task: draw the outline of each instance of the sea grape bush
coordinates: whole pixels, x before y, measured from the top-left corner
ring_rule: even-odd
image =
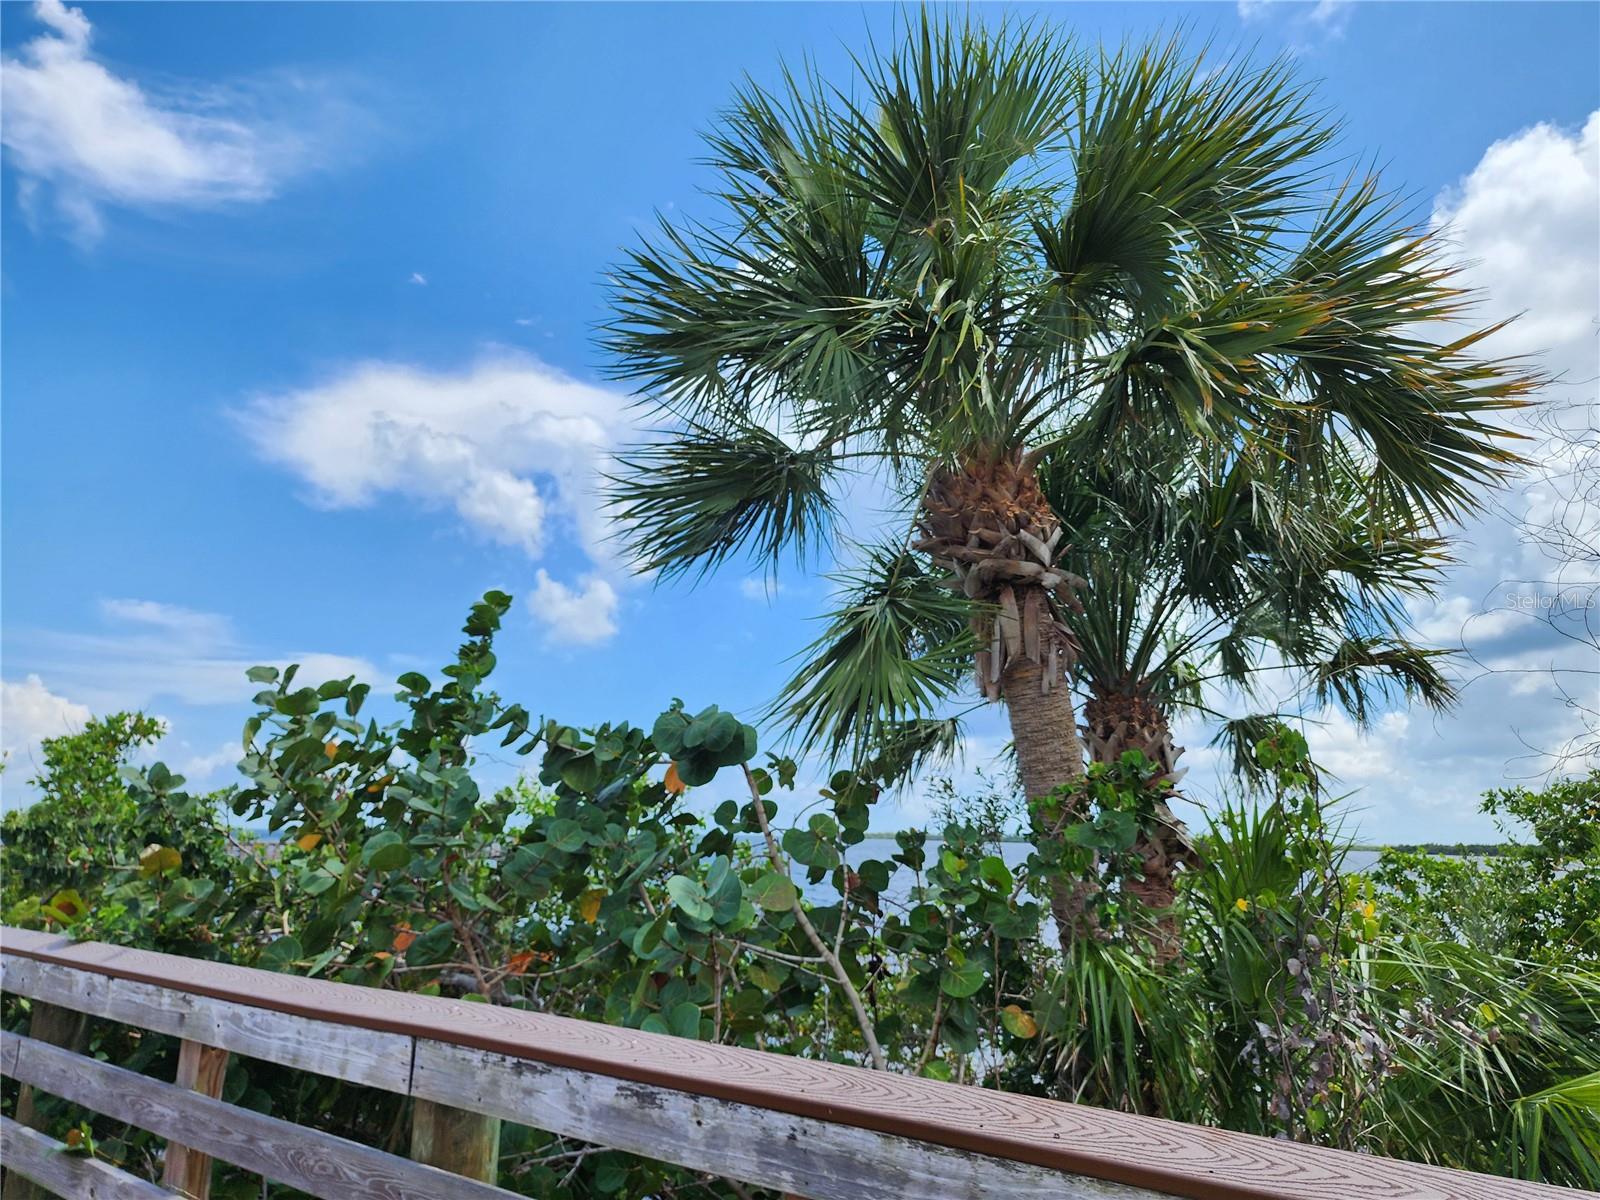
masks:
[[[108,776],[132,839],[114,849],[147,902],[70,859],[18,882],[43,884],[43,900],[8,885],[8,918],[105,938],[358,984],[527,1007],[660,1032],[981,1082],[1037,1031],[1027,1005],[1040,986],[1039,903],[974,827],[952,820],[935,851],[923,832],[901,833],[892,854],[877,859],[859,854],[880,789],[875,779],[841,770],[807,800],[796,789],[796,763],[759,752],[757,730],[714,705],[695,712],[677,702],[646,728],[625,723],[582,729],[536,718],[488,690],[495,634],[512,598],[493,591],[471,608],[461,648],[435,681],[413,671],[399,678],[400,721],[384,725],[364,714],[370,688],[352,678],[307,684],[295,668],[253,667],[255,710],[244,723],[240,785],[219,796],[197,795],[162,765]],[[575,1193],[643,1195],[683,1180],[668,1169],[615,1155],[589,1155],[564,1186]],[[508,1139],[507,1176],[529,1194],[548,1194],[561,1147],[525,1130]],[[474,747],[496,742],[526,756],[542,749],[535,780],[486,794],[473,775]],[[269,1108],[310,1103],[284,1072],[252,1066],[236,1087]],[[216,817],[219,798],[237,818],[268,827],[260,842],[239,834]],[[8,824],[7,847],[43,864],[53,856]],[[51,902],[74,880],[83,893],[66,911]],[[193,826],[206,834],[177,846],[165,831]],[[363,1123],[376,1133],[387,1119],[380,1099]],[[110,1137],[103,1150],[131,1154],[140,1142]]]

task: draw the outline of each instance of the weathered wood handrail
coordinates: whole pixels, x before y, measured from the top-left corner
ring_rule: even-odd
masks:
[[[22,996],[245,1055],[819,1200],[890,1200],[925,1196],[1132,1199],[1163,1195],[1209,1200],[1546,1200],[1584,1193],[923,1079],[642,1032],[519,1010],[352,986],[0,927],[0,988]],[[493,1196],[507,1193],[327,1135],[240,1110],[195,1090],[149,1079],[28,1038],[7,1034],[0,1043],[2,1073],[319,1196]],[[41,1165],[41,1136],[8,1121],[3,1128],[7,1165],[53,1189],[84,1186],[103,1164]],[[126,1176],[124,1191],[101,1179],[94,1195],[150,1196],[150,1186]],[[364,1171],[386,1190],[357,1186]]]

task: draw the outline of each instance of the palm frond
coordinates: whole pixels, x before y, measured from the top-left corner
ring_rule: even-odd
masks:
[[[933,717],[942,703],[957,690],[970,670],[975,643],[969,627],[974,605],[963,596],[950,591],[911,553],[887,547],[869,549],[860,568],[835,578],[841,589],[838,606],[829,616],[825,633],[800,653],[800,667],[773,704],[773,715],[790,729],[802,751],[821,750],[831,758],[861,764],[905,732],[909,724]]]
[[[1336,702],[1360,724],[1368,723],[1376,700],[1397,697],[1445,710],[1454,705],[1456,689],[1439,664],[1450,657],[1449,651],[1420,647],[1397,638],[1351,637],[1338,642],[1324,660],[1316,665],[1313,680],[1316,697],[1323,703]]]
[[[746,425],[722,432],[699,426],[668,441],[637,447],[618,456],[618,471],[607,478],[607,505],[622,529],[625,547],[641,569],[669,575],[709,571],[740,550],[772,568],[786,552],[803,558],[826,539],[836,510],[827,490],[833,463],[827,448],[797,449],[760,426]]]

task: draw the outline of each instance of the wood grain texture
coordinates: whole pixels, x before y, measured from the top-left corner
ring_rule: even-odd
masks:
[[[363,1145],[228,1104],[164,1082],[9,1033],[0,1033],[0,1039],[19,1042],[14,1076],[105,1115],[191,1146],[219,1159],[326,1200],[510,1200],[513,1193],[425,1166]]]
[[[416,1096],[489,1112],[519,1124],[815,1200],[911,1200],[923,1197],[962,1200],[1154,1200],[1160,1193],[879,1133],[474,1049],[419,1039],[413,1083]]]
[[[230,1055],[227,1050],[188,1040],[181,1042],[175,1084],[213,1099],[221,1096]],[[212,1159],[198,1150],[170,1140],[165,1152],[163,1182],[166,1187],[198,1200],[211,1200]]]
[[[172,1200],[172,1194],[154,1184],[127,1173],[107,1163],[80,1155],[63,1153],[63,1144],[6,1117],[0,1117],[0,1154],[8,1170],[26,1178],[52,1195],[74,1200]]]
[[[367,1030],[171,989],[5,954],[0,956],[0,989],[95,1016],[221,1048],[250,1057],[404,1095],[408,1087],[411,1038],[402,1034]]]
[[[0,948],[14,955],[365,1029],[388,1031],[832,1123],[1201,1200],[1571,1200],[1582,1192],[1334,1150],[955,1084],[659,1035],[532,1012],[346,985],[4,928]]]
[[[80,1051],[87,1045],[88,1021],[86,1015],[72,1007],[34,1001],[29,1018],[29,1035],[42,1041]],[[24,1085],[19,1091],[14,1114],[16,1121],[23,1126],[45,1131],[46,1125],[38,1113],[35,1089]],[[42,1187],[25,1179],[11,1177],[8,1172],[3,1181],[5,1200],[43,1200],[48,1194]]]
[[[498,1117],[420,1098],[413,1106],[410,1155],[413,1160],[472,1179],[494,1182],[498,1177],[501,1122]]]

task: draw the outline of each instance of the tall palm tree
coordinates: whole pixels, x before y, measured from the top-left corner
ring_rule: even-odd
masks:
[[[1138,751],[1158,767],[1157,782],[1174,789],[1181,775],[1171,721],[1186,711],[1222,720],[1222,737],[1234,742],[1236,767],[1251,767],[1254,741],[1277,714],[1227,720],[1213,705],[1221,687],[1250,700],[1265,676],[1276,694],[1306,693],[1320,705],[1334,704],[1365,724],[1378,698],[1396,696],[1442,709],[1454,701],[1454,690],[1438,661],[1447,654],[1409,640],[1406,600],[1434,594],[1449,556],[1442,540],[1373,506],[1367,469],[1355,462],[1339,463],[1309,501],[1276,486],[1242,457],[1201,462],[1178,441],[1144,438],[1094,450],[1071,436],[1040,464],[1041,487],[1063,524],[1077,533],[1064,562],[1085,579],[1090,603],[1068,620],[1079,647],[1073,677],[1087,698],[1082,708],[1084,738],[1090,762],[1115,763],[1128,751]],[[1177,952],[1174,867],[1195,857],[1186,831],[1163,802],[1157,804],[1158,825],[1135,846],[1144,875],[1124,882],[1125,890],[1162,915],[1155,927],[1158,959]]]
[[[1026,795],[1040,804],[1037,837],[1048,839],[1061,814],[1052,807],[1084,767],[1066,671],[1078,649],[1067,621],[1077,589],[1059,560],[1074,538],[1039,487],[1037,464],[1070,433],[1107,442],[1184,433],[1196,453],[1271,465],[1276,486],[1309,495],[1347,457],[1370,459],[1374,503],[1416,515],[1461,511],[1514,460],[1493,420],[1534,383],[1514,365],[1475,357],[1480,330],[1443,343],[1430,330],[1461,314],[1464,301],[1429,232],[1410,229],[1369,180],[1330,189],[1313,169],[1335,134],[1285,64],[1211,66],[1171,43],[1107,55],[1083,52],[1045,25],[986,29],[925,14],[892,51],[860,62],[855,95],[804,72],[769,90],[747,83],[708,140],[718,216],[706,222],[666,222],[615,271],[606,345],[661,421],[665,437],[622,456],[612,498],[642,567],[664,573],[706,571],[740,553],[770,568],[827,540],[843,486],[865,476],[888,492],[899,517],[863,555],[841,606],[779,702],[804,746],[858,757],[931,719],[962,673],[973,670],[982,695],[1006,703]],[[1078,923],[1073,888],[1057,886],[1052,906],[1065,939]]]

